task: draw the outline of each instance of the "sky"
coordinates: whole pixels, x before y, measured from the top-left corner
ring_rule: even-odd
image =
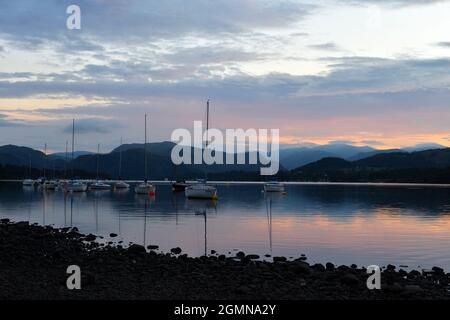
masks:
[[[280,129],[281,142],[285,144],[344,142],[384,149],[432,142],[450,146],[450,0],[333,0],[306,1],[294,0],[176,0],[166,1],[132,0],[19,0],[0,3],[0,145],[15,144],[41,149],[47,142],[49,151],[62,151],[70,137],[72,118],[76,119],[76,149],[95,151],[99,142],[105,152],[117,146],[122,138],[125,143],[142,142],[144,138],[144,113],[149,115],[149,141],[169,140],[173,130],[179,128],[193,129],[193,120],[205,120],[206,99],[211,99],[211,123],[214,128],[255,128]],[[68,30],[66,8],[73,3],[81,7],[81,30]]]

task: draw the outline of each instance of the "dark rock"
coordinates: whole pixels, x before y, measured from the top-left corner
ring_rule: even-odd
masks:
[[[279,256],[281,257],[273,257],[273,262],[277,263],[278,262],[286,262],[287,260],[287,258],[285,257]]]
[[[236,257],[241,259],[245,258],[245,253],[241,251],[240,251],[236,253]]]
[[[128,251],[129,252],[135,254],[145,253],[146,251],[145,247],[141,245],[137,244],[133,244],[129,246]]]
[[[219,255],[218,258],[219,261],[224,261],[226,258],[226,256],[224,255]]]
[[[216,250],[211,250],[210,253],[212,254],[216,254]]]
[[[147,249],[151,250],[155,250],[159,249],[159,246],[157,245],[149,245],[148,244]]]
[[[316,271],[320,272],[324,272],[326,270],[324,266],[321,264],[315,264],[311,267]]]
[[[386,268],[386,270],[391,271],[395,271],[396,267],[394,265],[388,264]]]
[[[344,284],[351,286],[355,286],[359,284],[360,281],[359,281],[358,277],[350,273],[346,273],[341,279],[341,282]]]
[[[445,274],[444,269],[443,269],[439,267],[434,266],[432,269],[436,274],[443,275]]]
[[[116,237],[119,236],[115,233],[110,233],[110,237]]]
[[[175,247],[177,248],[172,248],[171,251],[173,254],[180,254],[182,251],[183,250],[179,247]]]
[[[92,234],[87,235],[84,239],[86,241],[90,241],[88,242],[94,241],[96,240],[96,236]]]
[[[326,264],[326,270],[329,271],[334,271],[335,269],[335,268],[334,264],[333,264],[329,262],[327,263]]]
[[[423,290],[420,286],[416,285],[407,285],[404,287],[403,294],[408,295],[413,295],[418,294],[423,292]]]
[[[246,259],[252,260],[256,260],[260,258],[260,256],[255,254],[250,254],[246,256]]]
[[[349,267],[352,269],[357,269],[357,265],[355,264],[353,264]]]
[[[310,274],[311,272],[309,265],[305,263],[296,263],[293,267],[293,271],[297,274]]]

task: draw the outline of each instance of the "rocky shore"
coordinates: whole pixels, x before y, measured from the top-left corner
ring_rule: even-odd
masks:
[[[127,248],[117,245],[99,244],[95,235],[83,235],[75,228],[56,228],[30,225],[26,222],[13,223],[3,218],[0,224],[0,299],[151,299],[155,300],[236,299],[262,299],[285,300],[314,299],[450,299],[449,291],[450,275],[437,267],[427,271],[410,271],[396,270],[393,265],[382,270],[382,290],[368,290],[366,286],[367,274],[365,269],[354,266],[336,266],[330,263],[309,265],[304,256],[291,262],[282,257],[274,257],[272,262],[259,261],[257,256],[239,252],[235,258],[213,253],[208,257],[192,258],[183,254],[181,248],[173,248],[171,253],[158,253],[156,245],[147,248],[134,244]],[[66,270],[69,265],[78,265],[81,269],[81,290],[68,290],[66,285],[67,275]],[[112,239],[117,235],[111,234]]]

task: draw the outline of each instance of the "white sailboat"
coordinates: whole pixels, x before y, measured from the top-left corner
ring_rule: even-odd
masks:
[[[193,199],[206,199],[217,200],[218,198],[217,191],[216,187],[207,184],[207,173],[205,168],[205,180],[199,180],[199,183],[187,186],[185,190],[185,197]],[[208,140],[209,118],[209,110],[210,102],[208,99],[207,104],[207,122],[206,131],[207,135],[206,142],[206,148],[208,148],[209,138]]]
[[[43,172],[44,178],[42,182],[41,186],[43,190],[56,190],[57,186],[57,184],[56,182],[51,180],[47,180],[46,175],[47,157],[47,144],[45,144],[44,151],[45,160],[44,165]]]
[[[29,187],[34,186],[35,181],[32,178],[31,180],[32,172],[31,157],[29,160],[29,177],[31,178],[27,178],[22,181],[22,185],[25,187]]]
[[[99,170],[100,152],[100,144],[98,144],[97,159],[96,178],[96,182],[90,185],[90,189],[93,190],[108,190],[112,187],[110,185],[105,183],[101,181],[99,181]]]
[[[72,135],[72,155],[71,159],[72,171],[72,179],[66,186],[66,191],[71,192],[83,192],[87,191],[87,186],[84,182],[80,181],[77,181],[73,179],[73,171],[74,151],[74,146],[75,126],[75,121],[73,118]]]
[[[265,184],[264,187],[264,192],[285,192],[285,187],[283,183],[278,182],[274,181],[275,182],[270,182]]]
[[[147,178],[147,113],[145,116],[145,134],[144,155],[144,165],[145,177],[144,182],[137,185],[134,190],[136,194],[146,194],[151,196],[155,195],[156,190],[155,186],[148,182]]]
[[[124,190],[122,189],[127,189],[131,186],[129,184],[122,180],[122,148],[121,149],[120,147],[119,158],[119,181],[115,183],[115,189],[119,189]],[[120,145],[122,147],[123,143],[121,138]]]

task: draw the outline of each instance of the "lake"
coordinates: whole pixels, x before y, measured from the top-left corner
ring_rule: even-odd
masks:
[[[66,194],[61,191],[41,191],[37,189],[22,187],[21,183],[0,182],[0,216],[15,221],[25,221],[58,227],[75,226],[83,233],[91,233],[104,236],[104,241],[123,241],[126,246],[130,242],[146,245],[159,245],[163,252],[179,245],[190,256],[200,256],[213,250],[221,254],[234,255],[238,249],[252,254],[292,257],[296,258],[305,253],[309,262],[367,265],[375,264],[384,266],[389,263],[409,266],[409,269],[427,268],[438,265],[450,271],[450,187],[437,187],[406,185],[380,185],[290,184],[286,186],[287,195],[276,194],[266,195],[261,192],[263,185],[243,184],[218,185],[219,200],[215,202],[203,200],[186,200],[183,193],[173,193],[169,185],[157,185],[156,197],[138,196],[132,191],[100,191],[81,194]],[[112,239],[108,238],[110,233],[117,233],[119,237]]]

